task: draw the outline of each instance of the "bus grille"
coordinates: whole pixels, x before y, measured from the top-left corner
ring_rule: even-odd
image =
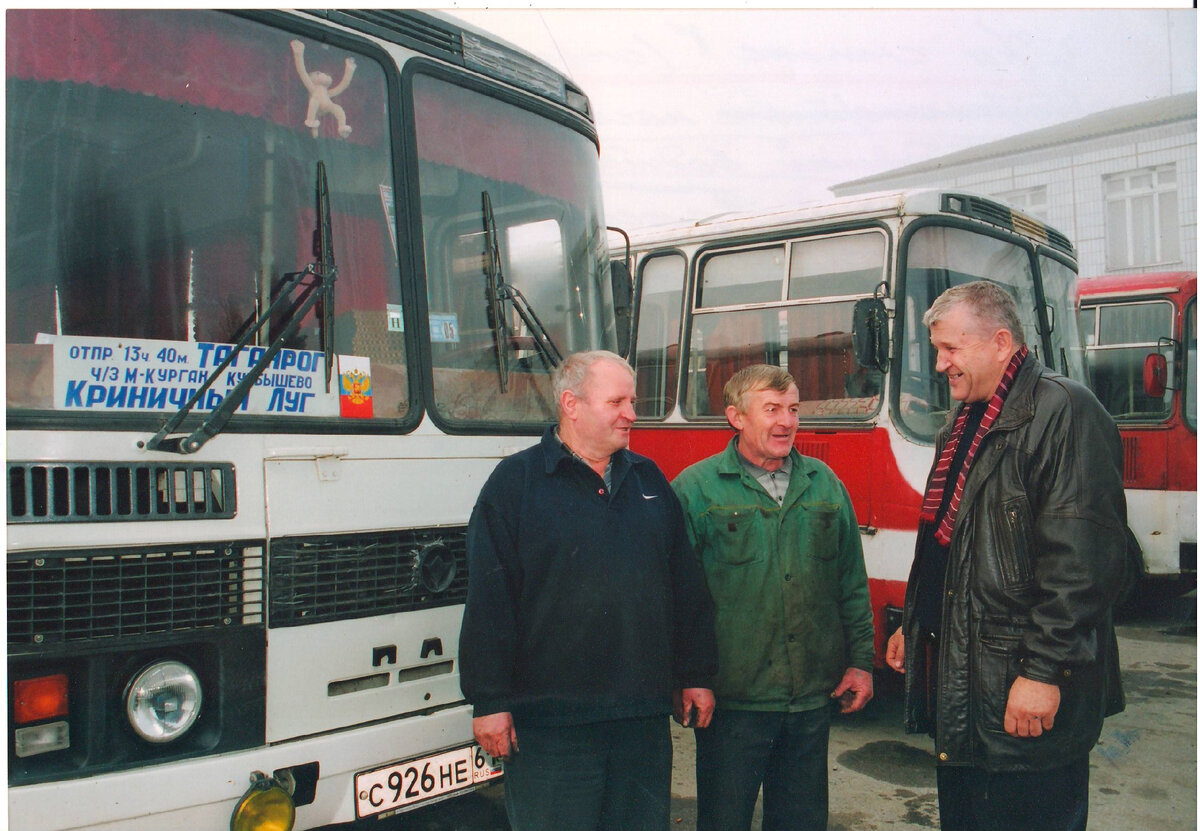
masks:
[[[79,462],[49,463],[9,462],[8,467],[8,523],[97,522],[232,518],[236,513],[236,491],[233,465],[228,463],[172,463]]]
[[[24,552],[9,556],[7,573],[8,642],[10,646],[40,645],[262,623],[263,564],[261,543],[224,543],[132,549]]]
[[[1138,475],[1138,439],[1131,436],[1122,436],[1123,454],[1123,482],[1126,487],[1133,485]]]
[[[269,626],[280,627],[358,618],[446,606],[465,602],[467,586],[465,527],[455,527],[319,537],[285,538],[271,540],[269,577],[270,599]]]

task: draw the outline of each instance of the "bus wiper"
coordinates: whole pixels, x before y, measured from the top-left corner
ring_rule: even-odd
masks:
[[[511,346],[509,330],[504,304],[510,303],[524,324],[546,368],[553,369],[563,361],[563,356],[529,302],[518,288],[506,282],[503,274],[496,225],[489,193],[485,190],[481,193],[485,243],[484,264],[488,320],[495,341],[500,389],[501,393],[507,392]]]
[[[324,163],[318,160],[316,174],[316,226],[313,239],[315,260],[302,271],[284,274],[280,286],[268,307],[256,315],[252,313],[240,330],[241,334],[226,358],[214,368],[201,386],[152,438],[140,445],[146,449],[185,454],[194,453],[221,431],[277,354],[293,336],[308,313],[315,308],[320,322],[320,339],[324,353],[326,393],[330,390],[334,337],[334,288],[337,272],[333,253],[329,194]],[[169,438],[217,380],[263,327],[274,318],[283,320],[283,326],[260,357],[201,424],[188,435]]]
[[[485,251],[483,257],[483,264],[485,275],[485,295],[487,303],[487,323],[493,334],[500,391],[506,394],[508,383],[510,348],[507,319],[501,298],[501,287],[504,283],[500,260],[496,226],[489,193],[485,189],[482,193],[482,208]]]

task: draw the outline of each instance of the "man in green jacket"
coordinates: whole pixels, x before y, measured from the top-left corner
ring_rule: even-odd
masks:
[[[828,742],[831,698],[839,699],[843,714],[858,711],[871,699],[874,631],[858,525],[846,489],[826,464],[798,453],[794,446],[798,420],[798,390],[791,376],[778,366],[756,365],[737,372],[723,388],[727,419],[738,432],[724,451],[686,468],[672,483],[685,510],[688,533],[703,566],[716,609],[719,670],[715,688],[717,707],[709,727],[697,731],[698,831],[748,831],[760,786],[763,790],[763,831],[825,831],[828,813]]]

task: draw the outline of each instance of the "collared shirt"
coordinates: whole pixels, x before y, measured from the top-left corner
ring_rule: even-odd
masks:
[[[558,425],[553,428],[553,436],[567,453],[575,459],[590,467],[592,466],[560,438]],[[611,455],[606,464],[602,477],[606,487],[611,493],[612,484],[613,458]]]
[[[790,456],[785,458],[781,467],[774,471],[768,470],[750,461],[739,452],[738,457],[742,464],[773,498],[781,505],[788,490],[792,468],[792,461]]]

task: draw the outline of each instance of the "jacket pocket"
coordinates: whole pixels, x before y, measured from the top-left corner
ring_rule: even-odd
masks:
[[[742,565],[752,563],[763,558],[764,548],[760,539],[760,510],[753,506],[739,506],[735,507],[713,506],[706,512],[711,538],[709,548],[713,561],[728,565]]]
[[[1009,692],[1019,673],[1018,647],[1021,641],[1019,637],[999,635],[981,635],[979,642],[978,700],[980,704],[978,716],[984,730],[994,733],[1004,733],[1004,720]]]
[[[1032,525],[1027,502],[1024,498],[1015,498],[1004,503],[998,518],[997,536],[998,540],[998,563],[1002,587],[1009,590],[1019,590],[1029,588],[1033,583],[1032,562]]]
[[[831,561],[837,557],[840,549],[839,542],[839,514],[841,507],[840,503],[818,502],[803,502],[799,504],[805,513],[803,551],[815,559],[822,561]]]

